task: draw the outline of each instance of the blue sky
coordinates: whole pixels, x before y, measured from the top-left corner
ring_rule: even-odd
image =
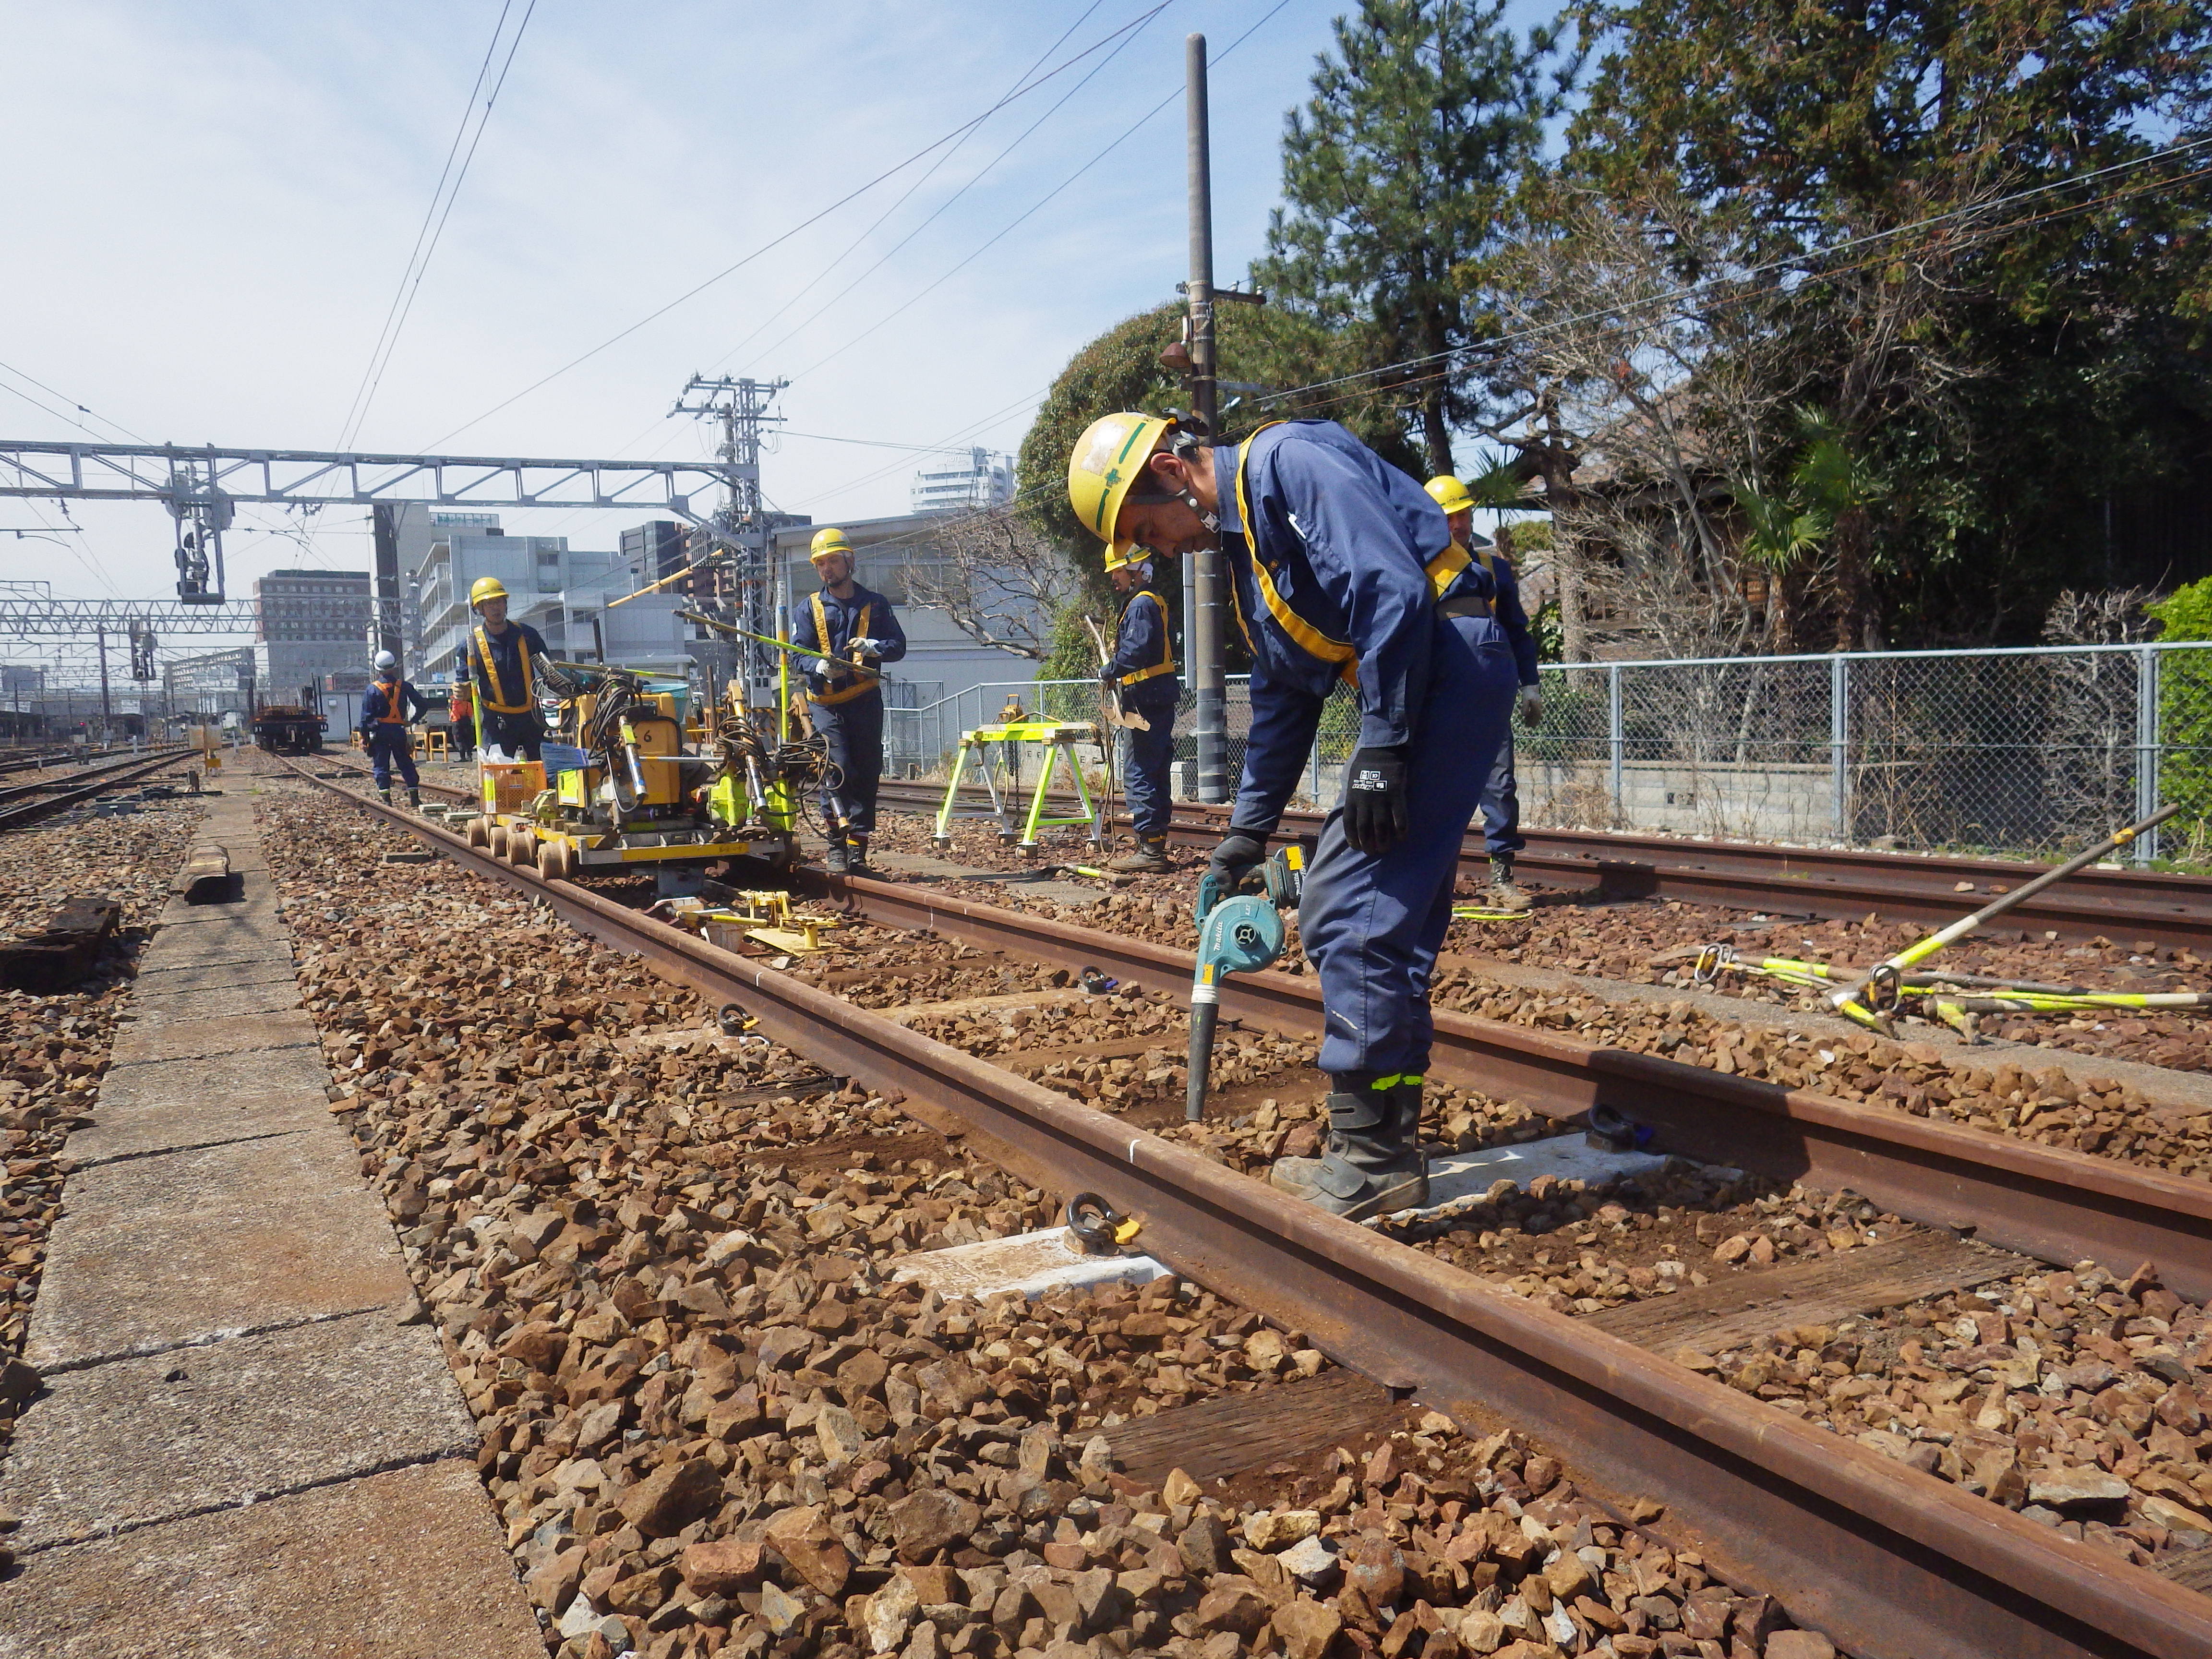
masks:
[[[0,141],[18,161],[0,185],[9,254],[0,264],[0,359],[149,440],[325,448],[335,445],[500,12],[500,0],[6,3],[0,4]],[[1153,0],[941,5],[538,3],[356,448],[408,451],[427,447],[989,107],[1073,24],[1055,64],[1144,14]],[[1013,448],[1035,398],[1075,347],[1124,315],[1170,296],[1186,262],[1182,88],[1184,34],[1205,31],[1218,58],[1273,0],[1174,0],[1154,20],[993,116],[929,174],[906,170],[580,366],[444,441],[447,453],[684,456],[704,453],[705,428],[661,416],[694,368],[793,379],[781,406],[793,434]],[[1228,281],[1262,247],[1284,111],[1301,100],[1340,3],[1290,0],[1213,71],[1217,272]],[[156,507],[85,506],[69,545],[0,538],[0,575],[47,577],[64,593],[159,595],[170,582],[168,520]],[[910,455],[791,434],[765,462],[763,487],[777,506],[823,520],[904,511]],[[233,591],[280,564],[365,565],[367,538],[357,516],[325,514],[307,543],[248,532],[232,538]],[[629,515],[510,515],[509,526],[611,547]],[[1168,107],[981,257],[955,268],[1163,98]],[[0,392],[0,431],[17,436],[76,436],[52,415]],[[4,501],[0,526],[60,522],[52,505]],[[944,211],[843,298],[809,316],[940,206]],[[988,173],[983,166],[1065,95],[1068,100]]]

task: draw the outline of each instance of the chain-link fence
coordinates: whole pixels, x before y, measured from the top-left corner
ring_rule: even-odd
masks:
[[[1716,837],[2042,855],[2081,846],[2172,801],[2183,812],[2135,848],[2136,860],[2212,863],[2212,645],[2185,643],[1545,665],[1541,727],[1515,727],[1522,821],[1530,827],[1662,830]],[[995,720],[1011,696],[1035,719],[1096,720],[1098,686],[1089,680],[980,684],[917,708],[888,710],[887,751],[896,774],[941,776],[962,732]],[[1358,730],[1355,695],[1344,689],[1328,703],[1300,795],[1307,801],[1334,801]],[[1228,775],[1234,787],[1249,725],[1249,684],[1235,677],[1228,682]],[[1193,702],[1187,691],[1176,722],[1176,794],[1196,795]]]
[[[1523,817],[1533,825],[1669,830],[1714,836],[2040,855],[2094,840],[2172,800],[2184,811],[2134,851],[2139,861],[2212,857],[2212,646],[2178,644],[1574,665],[1545,667],[1543,726],[1516,739]]]

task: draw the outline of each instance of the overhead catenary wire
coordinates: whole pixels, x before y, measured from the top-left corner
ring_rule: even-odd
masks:
[[[508,44],[507,54],[478,114],[476,98],[483,89],[514,1],[504,1],[413,246],[342,428],[337,447],[345,450],[356,441],[403,331],[422,281],[535,9],[536,0],[529,0]]]
[[[1172,0],[1163,0],[1154,10],[1123,25],[998,100],[984,111],[879,173],[582,353],[432,441],[424,449],[431,451],[562,377],[762,258],[871,190],[976,128],[997,112],[1068,70],[1165,7]]]
[[[1815,278],[1824,272],[1809,267],[1836,255],[1939,227],[1958,220],[2212,147],[2211,135],[2062,179],[2051,180],[1904,224],[1848,238],[1826,247],[1769,260],[1727,276],[1681,285],[1641,298],[1518,329],[1502,336],[1267,393],[1255,400],[1263,404],[1436,364],[1448,365],[1462,357],[1496,351],[1504,345],[1621,313],[1694,298],[1712,288],[1737,287],[1760,276],[1795,271]],[[2117,191],[1973,234],[1981,236],[2081,210],[2155,187],[2144,186],[2136,190]],[[2169,185],[2203,175],[2207,169],[2199,169],[2160,183]],[[1433,374],[1395,384],[1391,390],[1440,377]],[[1864,266],[1861,264],[1824,273],[1838,276]],[[1781,285],[1773,283],[1754,292],[1773,292]],[[1729,302],[1739,302],[1749,294],[1740,291]]]
[[[820,368],[878,331],[993,247],[1070,187],[1167,107],[1185,96],[1179,87],[1140,116],[1028,209],[920,291],[866,329],[791,377],[794,381]],[[1212,60],[1222,63],[1289,4],[1289,0],[1279,0]]]
[[[65,410],[71,408],[143,445],[152,442],[119,422],[100,415],[77,400],[10,364],[0,361],[0,370],[39,388],[67,407],[60,410],[1,380],[0,388],[98,439],[101,435]]]

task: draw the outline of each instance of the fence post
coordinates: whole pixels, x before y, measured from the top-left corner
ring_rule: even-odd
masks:
[[[2136,817],[2138,821],[2153,814],[2160,805],[2160,742],[2159,682],[2160,653],[2148,646],[2138,653],[2136,730]],[[2132,862],[2146,866],[2158,856],[2159,832],[2154,828],[2137,839],[2131,851]]]
[[[1849,703],[1849,661],[1839,654],[1831,657],[1831,737],[1834,832],[1838,840],[1848,842],[1850,838],[1848,787]]]
[[[1623,772],[1625,744],[1621,671],[1617,664],[1607,667],[1609,718],[1610,788],[1616,826],[1626,823]]]

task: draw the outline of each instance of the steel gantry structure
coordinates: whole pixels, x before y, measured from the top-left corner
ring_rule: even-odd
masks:
[[[238,447],[0,440],[0,496],[160,501],[178,523],[179,601],[186,605],[222,605],[224,600],[220,540],[236,505],[397,507],[403,504],[455,507],[629,508],[664,513],[699,525],[711,508],[694,509],[693,497],[710,489],[737,495],[746,484],[742,468],[726,457],[683,462],[372,453]]]

